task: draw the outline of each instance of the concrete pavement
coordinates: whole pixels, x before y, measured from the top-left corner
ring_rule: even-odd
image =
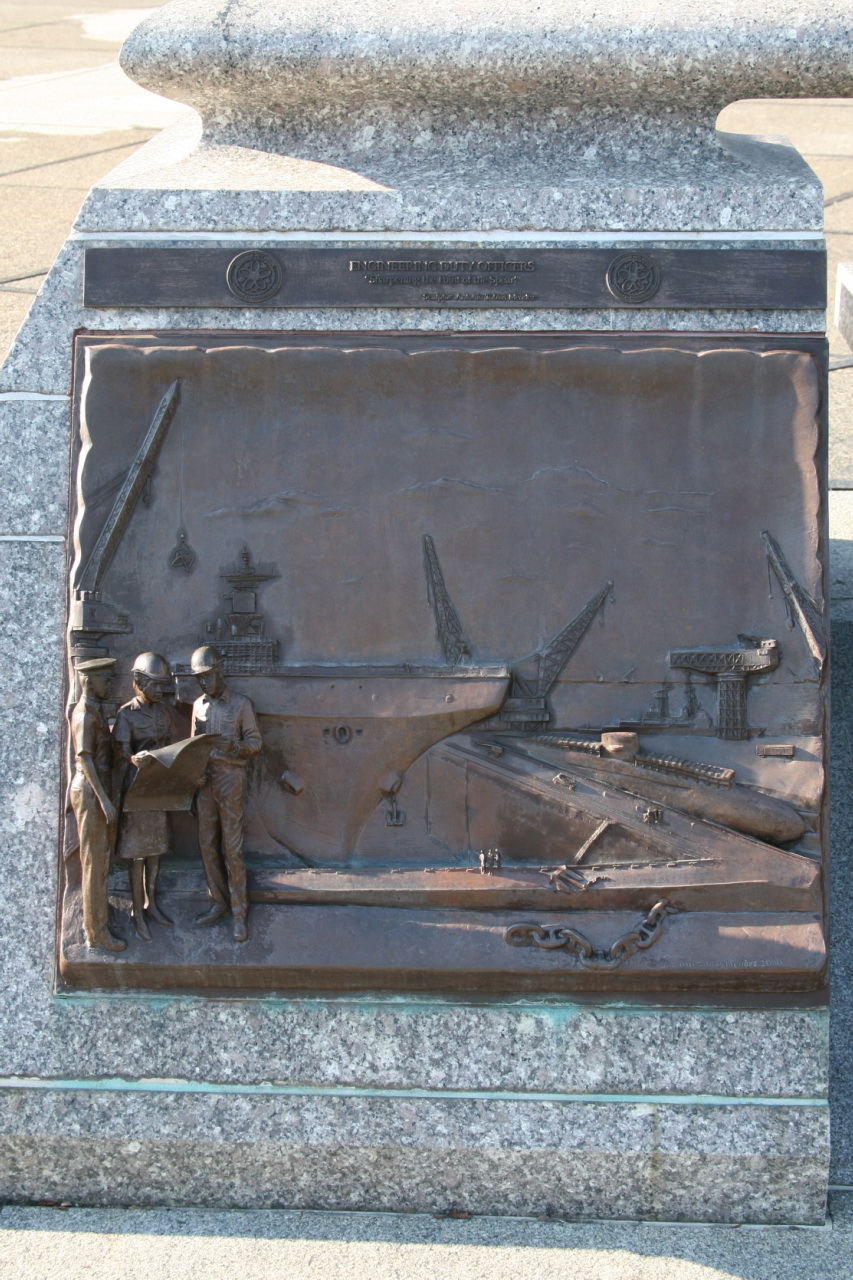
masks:
[[[4,356],[48,269],[59,250],[90,186],[185,109],[134,86],[117,67],[117,52],[125,36],[142,16],[158,6],[149,0],[123,0],[121,9],[109,0],[0,0],[0,305],[0,362]]]
[[[716,1227],[625,1223],[579,1223],[479,1217],[458,1221],[411,1215],[267,1211],[113,1210],[6,1208],[0,1211],[0,1280],[204,1280],[426,1280],[659,1280],[853,1280],[853,1195],[835,1196],[832,1222],[825,1228]]]

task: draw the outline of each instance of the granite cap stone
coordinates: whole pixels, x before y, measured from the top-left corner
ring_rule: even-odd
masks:
[[[820,184],[785,139],[760,139],[715,132],[716,117],[724,105],[744,97],[853,95],[853,13],[839,0],[817,7],[776,0],[751,13],[732,0],[701,5],[692,0],[654,0],[638,9],[618,0],[532,3],[527,0],[436,0],[399,9],[392,0],[238,0],[216,7],[203,0],[173,0],[143,21],[124,44],[120,61],[130,76],[147,88],[192,106],[202,119],[199,135],[188,122],[162,149],[147,149],[111,181],[117,189],[192,193],[185,214],[195,226],[200,214],[196,192],[270,191],[266,225],[283,229],[478,229],[820,229],[822,209]],[[106,183],[88,203],[83,225],[122,230],[128,220]],[[174,195],[155,200],[148,229],[168,229]],[[210,227],[225,225],[222,210]]]
[[[356,149],[368,149],[392,121],[409,125],[395,136],[398,146],[429,150],[438,141],[454,150],[474,141],[469,133],[551,133],[552,141],[569,148],[584,135],[587,115],[634,121],[633,150],[650,141],[636,125],[640,119],[691,118],[711,129],[717,113],[726,103],[749,96],[835,96],[853,93],[853,12],[840,0],[806,7],[794,0],[772,0],[751,13],[735,0],[651,0],[640,8],[617,0],[544,0],[534,6],[527,0],[441,0],[401,7],[392,0],[244,0],[212,7],[207,0],[175,0],[141,23],[125,44],[120,58],[125,71],[145,87],[193,106],[203,117],[207,134],[236,142],[274,130],[291,137],[301,129],[344,130]]]

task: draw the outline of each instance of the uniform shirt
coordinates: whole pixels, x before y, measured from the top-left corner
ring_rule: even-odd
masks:
[[[78,760],[82,754],[88,754],[92,761],[96,771],[103,781],[109,782],[112,759],[112,747],[109,727],[104,715],[102,702],[85,695],[77,703],[72,714],[71,725],[71,733],[78,776],[84,777]]]
[[[246,697],[226,687],[219,698],[213,699],[204,693],[193,704],[191,736],[207,733],[212,733],[227,736],[236,742],[236,752],[232,754],[215,747],[211,754],[209,763],[217,769],[223,767],[245,768],[247,760],[261,751],[263,745],[252,702]]]
[[[126,761],[133,755],[141,751],[159,748],[170,744],[172,725],[168,710],[162,703],[148,703],[136,696],[119,709],[113,731],[113,736],[121,757]]]

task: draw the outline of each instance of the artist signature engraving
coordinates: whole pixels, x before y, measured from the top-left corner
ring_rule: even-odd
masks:
[[[537,295],[530,293],[521,294],[517,293],[465,293],[461,292],[439,293],[423,292],[422,299],[426,302],[436,303],[456,301],[481,302],[485,301],[506,302],[531,302],[537,300]]]

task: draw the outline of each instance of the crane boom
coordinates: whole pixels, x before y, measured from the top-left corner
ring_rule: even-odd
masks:
[[[434,615],[437,634],[445,661],[448,665],[455,666],[472,656],[471,647],[464,633],[461,621],[448,592],[432,537],[428,534],[423,536],[423,546],[429,603]]]
[[[819,667],[823,667],[827,654],[826,636],[820,613],[815,603],[796,580],[790,567],[778,543],[765,529],[760,535],[768,561],[786,597],[792,612],[799,624],[809,649]]]
[[[144,439],[131,465],[78,582],[77,589],[95,591],[99,588],[129,521],[137,501],[152,470],[178,403],[180,382],[176,379],[169,387],[160,401]]]
[[[584,607],[539,653],[539,671],[535,694],[541,698],[548,693],[606,599],[613,586],[613,582],[609,582],[593,596]]]

